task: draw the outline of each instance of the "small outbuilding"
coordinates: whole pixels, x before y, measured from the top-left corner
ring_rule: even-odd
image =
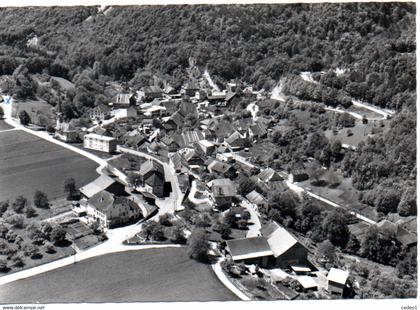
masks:
[[[348,279],[349,275],[349,272],[335,268],[331,268],[329,272],[327,277],[328,283],[328,289],[331,293],[343,295]]]

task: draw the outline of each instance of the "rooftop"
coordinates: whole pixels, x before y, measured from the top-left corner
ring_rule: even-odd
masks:
[[[347,281],[349,274],[349,272],[335,268],[331,268],[328,274],[327,279],[329,281],[335,282],[344,285]]]
[[[105,141],[111,141],[116,140],[115,138],[107,136],[99,135],[94,133],[91,133],[87,134],[83,137],[88,138],[97,139]]]
[[[113,184],[119,182],[114,179],[106,175],[102,175],[90,183],[80,188],[80,192],[84,195],[89,198],[100,192],[104,190]]]
[[[231,240],[226,241],[228,247],[233,259],[238,260],[256,257],[267,256],[273,255],[268,243],[266,239],[262,237],[253,237],[251,238],[246,238]]]

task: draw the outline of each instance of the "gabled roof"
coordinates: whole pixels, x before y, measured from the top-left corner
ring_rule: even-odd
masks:
[[[318,286],[317,282],[315,281],[313,277],[307,276],[298,276],[297,279],[303,288],[306,289],[314,288]]]
[[[291,235],[288,231],[274,222],[271,222],[270,224],[262,229],[261,230],[262,235],[266,238],[272,250],[275,257],[280,256],[296,244],[298,243],[297,239]]]
[[[130,99],[132,96],[132,94],[125,93],[121,93],[116,95],[115,103],[120,104],[130,104]]]
[[[408,231],[405,229],[401,227],[398,227],[396,237],[399,242],[405,246],[409,246],[417,243],[417,235]]]
[[[236,195],[237,193],[236,185],[229,179],[223,178],[225,179],[216,179],[212,181],[211,182],[211,186],[213,193],[216,197],[223,197],[221,196],[227,197],[231,197]]]
[[[143,163],[140,167],[140,169],[139,173],[143,176],[152,171],[154,171],[158,172],[162,175],[164,175],[164,171],[163,166],[158,163],[157,161],[153,160],[147,160],[147,161]]]
[[[164,182],[164,178],[162,174],[160,173],[154,173],[147,177],[144,182],[153,187],[162,186]]]
[[[377,227],[384,232],[385,232],[396,235],[398,230],[398,225],[385,219],[376,224]]]
[[[189,165],[186,159],[178,152],[177,152],[172,155],[171,160],[172,161],[175,168],[175,169],[179,169],[183,167],[188,167]]]
[[[349,272],[335,268],[331,268],[328,274],[327,279],[329,281],[330,281],[344,285],[346,284],[349,274]]]
[[[258,122],[255,124],[250,126],[250,129],[253,135],[261,136],[267,133],[267,128],[263,123],[259,122]]]
[[[88,204],[97,210],[107,215],[107,219],[109,220],[113,218],[118,218],[122,216],[125,212],[130,211],[139,211],[141,210],[137,204],[133,201],[124,197],[115,196],[110,193],[105,191],[101,191],[89,199],[87,200]],[[119,210],[119,213],[111,212],[114,209]]]
[[[232,166],[226,163],[215,160],[212,160],[210,164],[209,163],[208,168],[210,171],[214,171],[220,173],[226,173],[230,168],[231,170]]]
[[[104,191],[100,191],[87,200],[88,204],[95,208],[97,210],[103,212],[101,213],[105,213],[111,208],[112,208],[114,201],[114,197],[111,193]]]
[[[182,150],[182,154],[181,154],[186,161],[189,162],[191,159],[196,158],[200,158],[199,154],[197,153],[195,149],[189,148],[185,148]]]
[[[262,195],[254,190],[255,191],[253,191],[246,195],[246,197],[251,203],[259,205],[258,204],[266,203],[268,201]]]
[[[169,135],[166,135],[159,140],[164,144],[168,146],[175,142],[173,138]]]
[[[263,236],[267,238],[279,228],[281,227],[276,223],[277,222],[271,221],[269,224],[261,228],[261,231],[260,229],[262,236]]]
[[[214,130],[217,137],[222,138],[229,137],[235,130],[232,123],[224,120],[222,120],[215,126]]]
[[[98,127],[94,129],[93,132],[94,133],[98,135],[103,136],[112,137],[112,134],[106,129],[102,127]]]
[[[270,181],[282,181],[283,179],[275,170],[271,168],[267,168],[258,174],[257,176],[262,182],[266,183]]]
[[[184,124],[184,116],[178,111],[177,111],[167,120],[169,121],[173,121],[177,127],[182,127]]]
[[[179,135],[174,136],[174,138],[173,138],[180,147],[185,147],[204,139],[204,136],[201,131],[197,130],[192,130],[194,131],[187,131],[183,132]]]
[[[272,255],[272,252],[268,243],[266,239],[262,237],[253,237],[251,238],[246,238],[230,240],[226,241],[227,246],[231,255],[233,260],[239,260],[257,257],[268,256]]]
[[[118,181],[110,177],[105,175],[102,175],[90,183],[80,188],[80,192],[84,195],[89,198],[102,191],[107,189],[110,186],[115,183],[119,183]]]
[[[242,138],[242,135],[237,131],[233,132],[226,140],[225,138],[226,143],[231,144],[235,141]]]
[[[140,134],[133,136],[128,137],[127,142],[129,144],[138,146],[147,141],[146,137]]]

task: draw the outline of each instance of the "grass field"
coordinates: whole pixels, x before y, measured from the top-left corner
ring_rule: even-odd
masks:
[[[338,130],[337,135],[334,135],[332,130],[326,130],[324,133],[327,138],[333,140],[340,140],[342,143],[357,147],[361,141],[366,141],[369,135],[376,131],[386,131],[389,126],[389,121],[383,121],[384,127],[380,127],[379,123],[371,122],[364,124],[360,121],[356,121],[355,126],[350,128],[345,128]],[[349,129],[353,134],[349,136],[346,134]]]
[[[14,128],[8,124],[3,120],[0,120],[0,131],[10,129]]]
[[[0,286],[0,303],[20,303],[107,302],[134,302],[157,301],[217,301],[238,300],[217,278],[210,266],[198,263],[188,258],[185,248],[168,248],[164,249],[154,249],[116,253],[97,257],[26,279]]]
[[[63,186],[65,178],[72,177],[76,180],[76,185],[80,187],[88,183],[97,177],[96,168],[98,164],[78,154],[25,132],[21,131],[0,132],[0,201],[8,199],[13,199],[20,194],[31,200],[36,189],[38,189],[46,193],[50,199],[58,198],[64,196]]]
[[[17,102],[13,103],[13,110],[12,114],[14,117],[18,117],[19,113],[24,110],[28,113],[31,119],[31,123],[39,125],[45,126],[49,124],[55,125],[55,116],[52,112],[52,106],[44,101],[45,100],[37,99],[35,100],[27,100],[23,102]]]

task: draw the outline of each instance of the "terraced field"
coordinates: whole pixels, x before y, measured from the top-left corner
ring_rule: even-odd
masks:
[[[162,248],[154,249],[122,252],[100,256],[33,277],[0,286],[0,303],[36,303],[91,302],[135,302],[158,301],[218,301],[239,300],[218,279],[209,265],[200,264],[188,257],[185,248]]]
[[[13,131],[0,132],[0,201],[8,199],[13,199],[20,194],[31,200],[36,189],[46,193],[50,199],[62,197],[64,196],[63,186],[65,178],[72,177],[76,180],[77,186],[82,186],[88,183],[97,177],[96,168],[98,164],[78,154],[25,132],[19,130]]]

